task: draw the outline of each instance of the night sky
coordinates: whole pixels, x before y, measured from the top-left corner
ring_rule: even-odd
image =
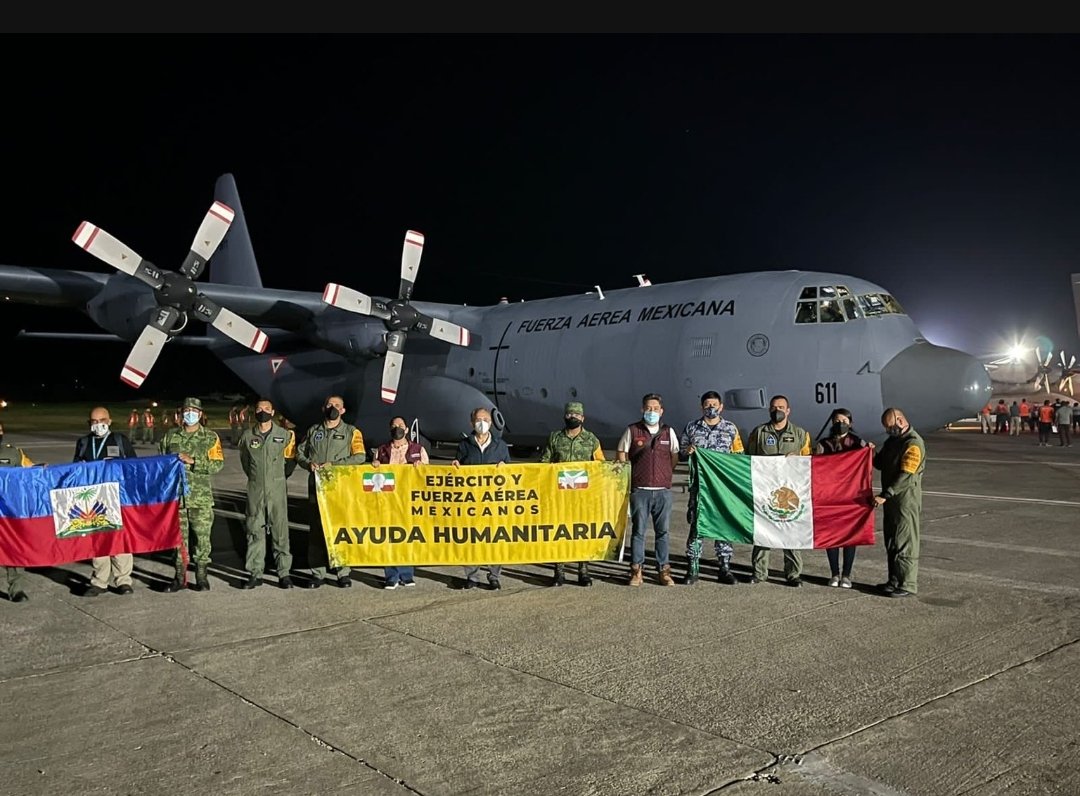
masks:
[[[893,292],[929,340],[982,355],[1005,349],[1018,334],[1041,335],[1080,357],[1070,281],[1080,255],[1080,40],[1075,36],[739,35],[661,36],[142,36],[35,37],[39,67],[62,59],[67,68],[33,68],[9,47],[0,56],[7,79],[0,142],[5,155],[1,263],[101,271],[109,269],[69,241],[81,219],[98,224],[162,268],[178,267],[211,200],[215,178],[234,173],[266,286],[319,292],[331,280],[376,296],[396,294],[403,232],[416,228],[428,236],[414,299],[479,304],[634,285],[633,274],[645,271],[655,282],[758,270],[827,270],[864,277]],[[7,363],[20,354],[36,360],[25,368],[4,367],[0,394],[132,398],[118,379],[127,344],[60,345],[12,340],[17,329],[96,331],[79,313],[7,306],[0,319]],[[240,387],[208,352],[168,348],[154,371],[169,370],[181,390],[200,374],[200,392]]]

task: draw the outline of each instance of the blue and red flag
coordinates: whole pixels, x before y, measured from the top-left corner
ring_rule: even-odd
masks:
[[[0,565],[26,567],[48,566],[122,553],[145,553],[181,547],[180,502],[188,490],[184,466],[175,454],[142,458],[118,459],[32,467],[0,467]]]

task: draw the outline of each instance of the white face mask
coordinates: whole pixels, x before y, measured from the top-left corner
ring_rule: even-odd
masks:
[[[109,424],[102,422],[91,424],[90,429],[93,434],[99,437],[107,436],[109,432]]]
[[[490,422],[482,420],[479,420],[474,423],[474,428],[477,433],[482,435],[488,433],[491,426]]]

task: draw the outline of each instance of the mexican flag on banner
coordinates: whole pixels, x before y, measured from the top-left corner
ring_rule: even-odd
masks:
[[[691,459],[691,490],[697,490],[698,529],[702,537],[774,548],[809,549],[874,544],[874,510],[872,484],[872,449],[863,448],[846,453],[809,456],[752,456],[697,449]]]

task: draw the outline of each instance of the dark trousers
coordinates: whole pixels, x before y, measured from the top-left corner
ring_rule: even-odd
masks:
[[[840,566],[840,557],[839,553],[841,548],[827,548],[826,552],[830,568],[830,573],[835,576],[839,574],[845,577],[850,577],[857,549],[855,546],[842,547],[843,553],[843,567],[841,571]]]

